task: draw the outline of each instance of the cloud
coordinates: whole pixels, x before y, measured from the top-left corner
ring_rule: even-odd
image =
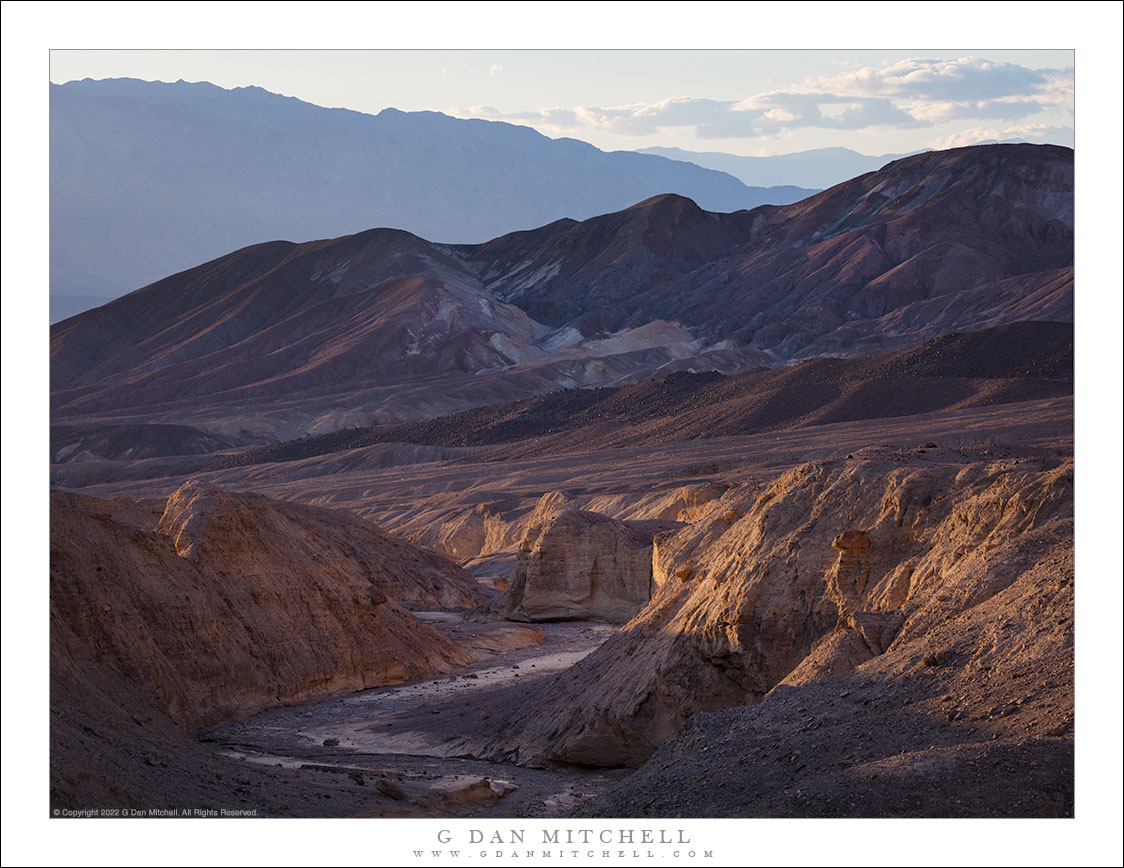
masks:
[[[1074,141],[1074,131],[1073,127],[1054,126],[1038,123],[1033,123],[1003,128],[973,128],[931,141],[928,146],[937,149],[945,149],[989,142],[1026,141],[1057,144],[1073,147]]]
[[[918,125],[917,120],[888,99],[877,97],[856,97],[828,92],[808,93],[795,93],[788,91],[778,91],[751,97],[732,106],[730,114],[735,117],[741,116],[743,125],[747,124],[759,135],[772,135],[782,130],[804,127],[844,130],[856,130],[884,126],[909,127]],[[723,131],[722,125],[712,124],[707,130],[699,129],[699,135],[703,137],[719,137]]]
[[[1073,69],[1032,69],[1015,64],[994,62],[978,57],[965,57],[952,60],[909,59],[881,66],[848,70],[834,75],[808,78],[780,92],[750,97],[735,106],[735,110],[759,108],[765,99],[778,105],[810,96],[821,105],[854,100],[847,129],[881,126],[925,126],[954,120],[973,119],[1013,120],[1027,117],[1052,107],[1071,108],[1073,103]],[[803,115],[804,126],[824,126],[815,115]]]
[[[922,104],[911,109],[911,115],[916,119],[932,123],[955,120],[981,118],[996,119],[1019,119],[1039,112],[1047,108],[1041,101],[1032,99],[1006,99],[1004,100],[986,100],[975,102],[946,102]]]
[[[578,110],[560,107],[539,109],[524,111],[503,111],[491,106],[479,105],[462,110],[454,111],[455,115],[511,122],[527,122],[538,126],[562,129],[578,128],[585,125],[584,121],[579,117]]]
[[[832,76],[811,78],[799,85],[800,89],[843,93],[859,96],[876,96],[918,100],[952,101],[965,100],[976,101],[1028,94],[1047,84],[1046,71],[1030,69],[1016,64],[990,61],[979,57],[964,57],[952,60],[908,59],[877,67],[866,67]]]
[[[529,123],[539,127],[561,130],[594,129],[619,135],[641,137],[672,128],[695,127],[700,137],[713,138],[772,136],[793,127],[812,126],[834,129],[860,129],[878,125],[916,125],[916,121],[887,100],[840,100],[830,95],[801,95],[788,99],[763,97],[759,106],[751,108],[729,101],[679,97],[656,102],[613,107],[578,106],[574,108],[554,107],[528,111],[503,111],[487,106],[477,106],[461,112],[470,116]]]
[[[606,108],[583,106],[576,109],[576,115],[584,124],[605,131],[625,135],[643,136],[662,129],[689,126],[703,127],[729,121],[733,101],[682,97],[675,97],[652,103]]]
[[[964,57],[952,60],[910,59],[875,67],[848,68],[829,76],[810,77],[781,90],[752,95],[740,100],[720,100],[683,96],[652,102],[609,107],[587,106],[543,108],[531,111],[505,112],[480,106],[467,111],[472,116],[516,121],[559,132],[591,130],[625,136],[642,137],[676,128],[693,127],[699,138],[776,138],[803,128],[861,131],[934,127],[938,124],[966,120],[1018,121],[1049,110],[1073,111],[1073,69],[1032,69],[1012,63],[991,61],[977,57]]]

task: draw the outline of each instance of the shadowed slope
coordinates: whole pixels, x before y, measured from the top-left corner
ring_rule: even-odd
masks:
[[[676,441],[793,429],[827,423],[891,417],[1014,402],[1071,394],[1073,371],[1073,326],[1067,323],[1017,323],[977,332],[940,337],[919,347],[869,357],[812,360],[784,368],[733,375],[679,373],[615,389],[569,390],[515,402],[484,407],[421,422],[336,432],[217,458],[214,465],[223,467],[299,459],[382,443],[400,442],[443,447],[512,445],[506,454],[512,456],[553,451]]]
[[[1016,276],[1065,268],[1073,262],[1073,151],[1056,146],[996,145],[931,152],[905,158],[796,203],[727,214],[710,214],[681,197],[658,197],[618,213],[576,223],[560,223],[472,247],[456,248],[489,288],[552,325],[572,324],[587,333],[636,325],[660,317],[680,319],[714,340],[732,337],[785,359],[807,354],[810,343],[855,320],[875,320],[903,306],[958,293]],[[1055,309],[1048,319],[1069,319]]]
[[[205,483],[188,482],[171,497],[158,524],[135,506],[59,492],[52,492],[51,598],[52,642],[77,674],[88,660],[110,667],[188,728],[309,697],[351,691],[443,671],[471,658],[397,605],[398,600],[433,606],[473,606],[487,596],[471,577],[441,557],[408,544],[349,514],[225,492]]]

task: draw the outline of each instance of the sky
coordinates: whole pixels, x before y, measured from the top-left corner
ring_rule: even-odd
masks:
[[[134,77],[149,80],[207,81],[227,88],[253,85],[320,105],[375,113],[389,106],[408,111],[428,110],[528,125],[551,137],[571,136],[608,150],[661,146],[759,156],[841,145],[874,155],[1015,139],[1074,146],[1074,52],[1070,50],[976,50],[829,50],[51,50],[50,77],[55,84],[82,78]]]

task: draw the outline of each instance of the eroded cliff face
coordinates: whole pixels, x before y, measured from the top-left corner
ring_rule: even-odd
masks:
[[[488,596],[470,576],[443,558],[391,534],[345,510],[333,510],[273,500],[257,495],[228,492],[204,481],[188,481],[170,497],[155,531],[172,541],[176,554],[189,559],[219,562],[250,561],[283,553],[285,545],[300,547],[313,562],[326,562],[330,555],[355,559],[354,570],[365,571],[392,601],[407,601],[430,607],[470,608]]]
[[[592,816],[817,817],[1072,817],[1074,808],[1073,575],[1072,520],[1056,517],[1032,532],[1037,546],[1033,563],[1008,586],[977,605],[952,614],[922,635],[896,640],[890,650],[829,678],[808,668],[774,688],[761,703],[698,714],[627,781],[581,809]],[[849,635],[860,661],[868,656],[867,633],[857,640],[846,626],[826,637],[836,656]],[[805,661],[815,665],[823,659],[814,653]]]
[[[618,623],[626,622],[648,603],[653,589],[652,556],[654,534],[670,526],[669,522],[626,522],[584,510],[564,509],[531,527],[521,543],[516,562],[514,582],[505,598],[505,616],[513,619],[538,621],[572,619],[595,619]]]
[[[760,701],[779,684],[800,685],[850,670],[928,634],[999,594],[1058,546],[1072,545],[1072,462],[1034,458],[993,459],[987,454],[934,449],[904,452],[870,449],[842,460],[803,464],[771,482],[739,484],[705,505],[694,523],[656,539],[652,570],[656,590],[650,603],[604,646],[557,678],[530,715],[511,721],[483,752],[531,764],[562,762],[602,765],[640,765],[694,713]]]
[[[400,531],[413,542],[431,548],[456,560],[476,575],[488,575],[490,571],[477,569],[484,563],[506,561],[495,575],[509,584],[515,579],[517,555],[527,538],[541,536],[546,526],[563,511],[585,511],[631,523],[632,528],[651,539],[652,534],[698,518],[707,504],[725,493],[730,486],[715,482],[702,482],[672,490],[640,494],[602,493],[576,496],[560,490],[548,491],[535,500],[528,498],[514,505],[482,502],[468,509],[454,510],[420,510],[401,525]]]
[[[392,537],[351,514],[224,492],[210,485],[188,482],[169,499],[161,519],[150,524],[152,513],[123,503],[55,491],[51,499],[51,630],[56,684],[93,677],[108,667],[149,695],[186,729],[237,717],[264,707],[377,686],[447,671],[474,659],[473,653],[457,646],[401,608],[399,600],[434,606],[465,606],[479,603],[486,595],[467,574],[448,561]]]

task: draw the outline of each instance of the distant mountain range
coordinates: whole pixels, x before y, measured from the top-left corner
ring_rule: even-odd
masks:
[[[666,194],[587,221],[563,220],[475,245],[436,244],[400,230],[378,229],[321,242],[268,242],[235,251],[51,327],[53,422],[90,427],[99,443],[113,436],[106,424],[185,425],[230,443],[266,442],[362,425],[425,418],[564,388],[628,383],[681,370],[730,372],[825,355],[852,356],[920,344],[940,335],[1024,321],[1073,321],[1073,151],[1057,146],[997,145],[926,153],[906,158],[794,204],[727,213],[708,212],[686,198]],[[176,429],[176,441],[195,442],[197,434]],[[82,433],[70,427],[67,442],[79,442]]]
[[[725,214],[708,213],[683,197],[659,196],[625,211],[574,224],[562,222],[456,251],[498,296],[550,325],[575,327],[584,335],[636,326],[660,317],[689,324],[694,334],[712,341],[729,340],[773,354],[779,360],[859,349],[864,342],[882,343],[888,335],[931,329],[934,318],[945,317],[949,326],[981,310],[972,293],[1028,273],[1045,274],[1072,265],[1073,151],[1046,145],[999,145],[930,152],[905,158],[792,205]],[[933,308],[955,297],[951,310]]]
[[[707,209],[727,211],[796,201],[815,191],[788,186],[751,189],[731,176],[698,166],[628,151],[607,153],[576,139],[550,139],[525,126],[387,109],[376,115],[322,107],[253,87],[226,90],[207,83],[86,80],[51,86],[50,189],[52,322],[245,245],[274,240],[308,241],[387,225],[446,242],[478,242],[508,232],[565,218],[580,219],[614,211],[656,194],[674,192],[691,198]]]
[[[803,187],[826,188],[868,172],[877,170],[892,161],[923,151],[916,151],[909,154],[886,154],[879,156],[869,156],[844,147],[831,147],[764,157],[743,156],[719,152],[699,152],[670,147],[648,147],[636,152],[655,155],[686,162],[727,173],[750,185],[798,184]]]

